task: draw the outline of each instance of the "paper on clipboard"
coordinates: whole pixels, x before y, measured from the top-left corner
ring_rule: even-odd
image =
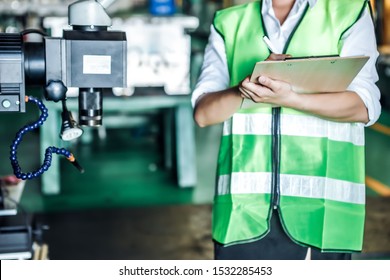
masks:
[[[302,93],[340,92],[345,90],[360,71],[368,60],[369,56],[360,56],[338,57],[330,56],[332,57],[314,57],[291,59],[280,61],[267,61],[257,62],[250,79],[252,82],[256,82],[257,78],[262,75],[273,79],[287,82],[291,84],[295,92]],[[240,108],[247,108],[263,106],[269,107],[271,104],[260,103],[256,103],[245,98]]]

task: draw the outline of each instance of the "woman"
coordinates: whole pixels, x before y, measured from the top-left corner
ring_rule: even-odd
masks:
[[[224,123],[218,162],[217,185],[213,211],[213,236],[216,259],[306,259],[311,255],[311,259],[351,259],[351,252],[358,252],[362,249],[365,208],[364,159],[364,127],[372,125],[380,116],[379,91],[375,84],[378,78],[375,67],[378,55],[373,25],[367,0],[263,0],[218,11],[215,16],[198,83],[193,93],[194,118],[199,127]],[[345,92],[313,94],[296,94],[290,84],[261,76],[256,83],[250,82],[248,77],[257,61],[266,60],[282,60],[287,56],[305,56],[338,54],[342,56],[367,55],[371,58]],[[273,106],[254,109],[240,109],[243,98]],[[271,53],[262,39],[264,35],[268,36],[279,53]]]

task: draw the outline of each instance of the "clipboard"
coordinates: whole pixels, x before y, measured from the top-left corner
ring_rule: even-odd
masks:
[[[294,91],[301,93],[309,93],[336,92],[345,91],[350,84],[369,59],[369,56],[350,56],[346,57],[332,56],[310,57],[291,58],[283,61],[262,61],[255,64],[253,72],[249,81],[255,82],[260,75],[266,76],[272,79],[284,81],[290,83]],[[240,108],[247,108],[263,106],[268,107],[273,105],[262,103],[256,103],[245,98]]]

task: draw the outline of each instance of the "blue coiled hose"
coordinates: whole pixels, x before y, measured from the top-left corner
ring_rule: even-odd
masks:
[[[52,153],[65,156],[79,171],[83,173],[84,169],[78,164],[73,155],[70,151],[64,148],[59,148],[52,146],[46,148],[44,161],[40,168],[33,172],[23,173],[17,159],[17,150],[18,146],[21,142],[24,135],[28,132],[38,128],[45,122],[48,116],[48,111],[44,104],[38,99],[30,96],[26,96],[26,102],[31,102],[36,104],[41,111],[41,115],[37,121],[29,125],[26,125],[18,131],[10,147],[10,159],[13,170],[16,177],[23,180],[36,178],[41,175],[50,168],[52,159]]]

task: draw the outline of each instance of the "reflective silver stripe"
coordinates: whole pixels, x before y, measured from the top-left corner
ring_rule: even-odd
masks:
[[[232,132],[231,128],[232,126],[232,118],[231,118],[227,120],[223,123],[223,128],[222,132],[223,136],[226,136],[231,134]]]
[[[313,198],[326,199],[344,202],[360,204],[365,204],[365,185],[339,180],[322,177],[280,174],[280,195]],[[271,173],[260,173],[238,172],[231,175],[222,175],[218,177],[217,195],[234,194],[246,194],[271,193]]]
[[[329,121],[312,116],[302,115],[293,115],[281,114],[281,132],[283,135],[317,137],[327,137],[331,140],[349,142],[358,145],[364,145],[364,125],[360,123],[345,123]],[[271,132],[271,120],[272,116],[269,114],[242,114],[236,113],[233,118],[225,122],[223,132],[224,135],[236,134],[243,135],[269,135]]]
[[[271,193],[271,173],[260,173],[262,172],[254,173],[242,172],[238,172],[231,175],[222,175],[218,177],[217,192],[218,195],[233,194],[242,194],[265,193]]]
[[[271,122],[272,116],[269,114],[244,114],[236,113],[233,118],[231,118],[224,123],[223,135],[237,134],[241,134],[266,135],[271,135]]]
[[[290,175],[280,174],[280,189],[281,195],[292,196],[327,199],[336,201],[360,204],[365,204],[365,185],[363,184],[353,183],[346,181],[328,178],[310,176]]]
[[[364,145],[364,125],[361,123],[345,123],[329,121],[312,116],[298,115],[287,115],[281,114],[281,131],[283,135],[301,136],[320,137],[327,137],[332,140],[338,141],[349,142],[360,146]],[[293,124],[299,124],[299,129]]]

